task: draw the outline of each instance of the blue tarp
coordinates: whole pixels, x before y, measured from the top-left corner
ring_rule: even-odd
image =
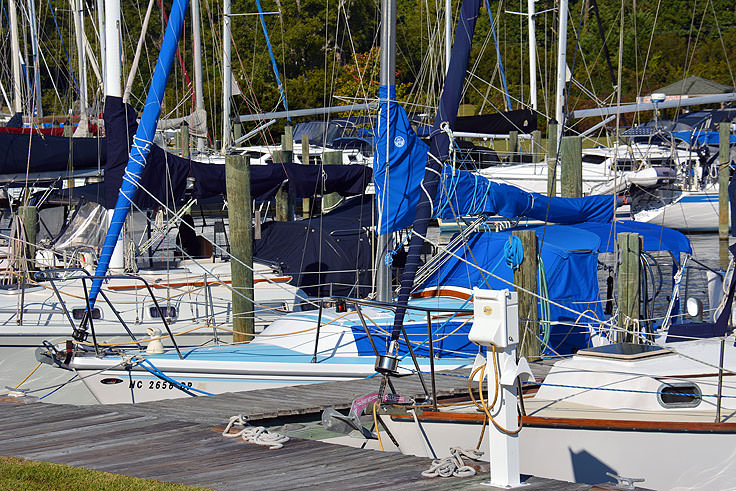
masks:
[[[551,325],[550,345],[555,352],[562,354],[570,353],[574,350],[588,345],[589,339],[588,329],[582,326],[572,327],[579,316],[575,313],[591,309],[599,318],[603,318],[602,306],[599,300],[599,288],[597,276],[597,258],[601,241],[597,234],[575,227],[559,225],[546,226],[545,239],[540,252],[546,275],[549,298],[555,302],[570,308],[573,312],[550,304],[550,321],[564,323]],[[473,264],[477,263],[488,272],[513,284],[513,271],[505,262],[504,248],[512,231],[498,232],[479,232],[471,234],[467,240],[472,256],[465,245],[461,245],[454,253]],[[423,283],[420,289],[442,286],[450,286],[472,289],[472,287],[515,290],[512,285],[485,273],[465,262],[452,257],[435,273]]]
[[[643,251],[670,251],[679,263],[681,253],[692,254],[690,241],[685,235],[678,231],[654,224],[632,221],[618,221],[609,224],[595,223],[585,223],[575,224],[576,228],[588,231],[599,235],[601,242],[599,252],[614,252],[616,234],[629,232],[641,235],[643,239]]]
[[[691,145],[697,143],[701,145],[719,145],[720,139],[719,131],[695,130],[697,131],[676,131],[672,133],[674,137]],[[729,139],[729,144],[736,144],[736,135],[730,134]]]

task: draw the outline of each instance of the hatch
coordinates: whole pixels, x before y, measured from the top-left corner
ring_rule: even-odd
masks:
[[[620,360],[635,360],[657,356],[672,354],[670,349],[659,346],[642,344],[626,343],[616,343],[597,347],[582,349],[577,352],[578,355]]]

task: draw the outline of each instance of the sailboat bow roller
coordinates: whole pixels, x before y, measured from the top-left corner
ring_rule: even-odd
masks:
[[[452,219],[462,216],[481,215],[499,215],[515,219],[524,217],[561,224],[588,222],[609,223],[613,218],[617,202],[611,195],[601,195],[570,199],[553,197],[527,192],[514,186],[495,182],[473,173],[456,169],[450,164],[452,137],[469,59],[476,20],[479,13],[480,0],[464,0],[462,5],[444,88],[428,145],[419,140],[411,127],[405,110],[395,99],[394,85],[381,85],[379,102],[379,131],[375,144],[374,181],[379,199],[379,233],[384,235],[413,226],[405,268],[402,277],[395,312],[394,323],[386,355],[380,356],[376,367],[383,373],[392,373],[391,366],[397,362],[398,340],[403,331],[404,316],[420,260],[420,256],[430,219],[437,217]]]
[[[131,206],[154,139],[166,86],[182,29],[189,0],[174,0],[171,9],[162,45],[139,124],[135,135],[114,211],[99,259],[89,296],[89,310],[93,308],[103,282],[103,278],[107,272],[115,246]],[[87,336],[85,325],[74,333],[75,340],[84,340]]]

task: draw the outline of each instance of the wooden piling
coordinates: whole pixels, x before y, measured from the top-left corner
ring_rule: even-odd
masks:
[[[236,145],[240,143],[235,143],[241,138],[243,134],[242,129],[242,123],[238,122],[232,125],[233,131],[233,144]]]
[[[561,193],[562,197],[571,198],[577,198],[582,196],[582,141],[580,137],[576,136],[568,136],[562,138],[560,152],[561,156],[560,160],[561,164]]]
[[[512,162],[518,161],[520,151],[519,146],[519,131],[513,130],[509,132],[508,146],[507,144],[508,156],[507,161]]]
[[[617,302],[619,309],[619,332],[617,338],[617,342],[640,342],[638,323],[640,316],[640,265],[641,237],[635,233],[619,233],[617,239],[619,253]]]
[[[309,135],[305,134],[301,138],[301,144],[302,148],[301,153],[301,161],[303,165],[310,165],[310,154]],[[310,216],[311,200],[310,198],[302,198],[302,214],[303,218],[307,218]]]
[[[327,212],[336,206],[341,201],[341,196],[337,193],[331,193],[322,195],[322,211],[323,213]],[[343,158],[342,151],[324,151],[322,159],[324,165],[341,165],[343,162]]]
[[[548,179],[547,192],[548,196],[556,196],[557,192],[557,188],[556,183],[558,179],[557,172],[557,124],[552,123],[548,125],[547,138],[547,151]]]
[[[530,151],[532,162],[539,162],[542,160],[541,131],[535,130],[531,132],[532,137],[530,143]]]
[[[183,158],[188,159],[190,158],[190,139],[189,126],[187,123],[183,123],[181,127],[181,154]]]
[[[293,128],[287,125],[284,129],[284,133],[281,138],[281,146],[280,150],[275,150],[272,155],[272,159],[274,163],[291,163],[294,161],[293,156]]]
[[[230,244],[232,285],[233,342],[241,343],[250,341],[254,332],[253,300],[254,296],[253,281],[253,268],[252,219],[250,179],[250,163],[249,158],[241,155],[226,155],[226,186],[228,205],[228,216],[230,235]]]
[[[514,272],[514,283],[520,287],[518,291],[519,333],[520,338],[519,347],[519,354],[531,361],[539,359],[540,353],[539,321],[538,308],[538,297],[520,289],[522,289],[537,293],[538,260],[537,262],[538,247],[536,231],[530,230],[513,231],[513,235],[519,238],[522,244],[524,257],[520,265]]]
[[[63,136],[68,138],[72,137],[74,132],[73,123],[69,120],[68,120],[64,123],[63,132]]]
[[[721,122],[719,125],[719,170],[718,174],[719,180],[719,238],[722,240],[727,240],[729,235],[729,210],[728,189],[730,178],[730,171],[729,167],[730,161],[730,122]]]
[[[295,211],[295,201],[292,194],[289,190],[289,186],[288,182],[283,182],[276,194],[276,200],[275,217],[276,221],[289,221],[293,220]]]
[[[39,225],[38,210],[36,206],[18,206],[18,214],[21,218],[25,236],[26,244],[25,248],[27,256],[29,269],[35,260],[35,256],[37,239],[37,234]]]

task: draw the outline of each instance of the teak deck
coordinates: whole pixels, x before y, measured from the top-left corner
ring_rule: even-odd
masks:
[[[96,406],[53,405],[0,396],[0,455],[52,462],[127,475],[200,486],[218,490],[241,489],[288,489],[301,488],[336,489],[364,489],[390,485],[392,489],[454,489],[477,488],[489,479],[487,470],[472,478],[426,479],[419,474],[429,466],[429,459],[346,447],[317,441],[292,439],[281,449],[276,450],[222,437],[222,428],[231,415],[247,414],[252,420],[315,413],[328,406],[348,407],[354,396],[375,390],[378,379],[331,383],[174,400],[136,405]],[[591,486],[530,477],[525,490],[586,490]],[[440,377],[441,394],[462,393],[466,381],[461,377]],[[421,391],[418,382],[403,379],[396,385],[400,392]]]

